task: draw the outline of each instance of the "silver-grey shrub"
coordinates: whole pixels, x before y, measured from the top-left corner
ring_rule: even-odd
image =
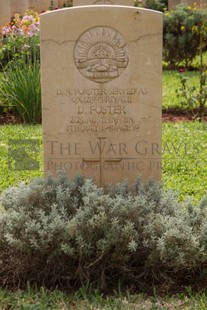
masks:
[[[203,198],[199,206],[193,206],[191,202],[179,203],[173,191],[164,191],[159,183],[150,181],[145,184],[138,178],[135,183],[134,191],[130,192],[126,183],[120,184],[116,187],[105,190],[96,186],[92,180],[85,180],[80,176],[73,180],[69,180],[66,175],[61,174],[56,180],[50,177],[45,180],[39,179],[34,180],[28,185],[23,184],[6,190],[1,197],[0,236],[0,277],[1,285],[23,285],[28,281],[40,285],[68,287],[82,285],[88,281],[97,285],[102,289],[109,287],[115,287],[119,281],[128,285],[137,285],[141,282],[152,280],[160,281],[168,279],[172,281],[178,280],[181,276],[187,279],[193,275],[203,273],[207,260],[207,197]]]

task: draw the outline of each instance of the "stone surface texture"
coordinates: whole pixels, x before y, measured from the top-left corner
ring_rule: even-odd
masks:
[[[29,6],[29,0],[10,0],[10,4],[11,16],[12,17],[17,13],[21,15],[23,15],[28,8]]]
[[[10,21],[11,12],[10,11],[10,0],[0,0],[0,27],[4,25]]]
[[[162,58],[162,14],[154,11],[132,7],[104,5],[84,6],[64,9],[47,13],[41,15],[41,68],[43,120],[44,160],[45,175],[49,171],[55,175],[58,170],[66,170],[71,178],[80,173],[93,178],[98,185],[104,186],[126,180],[132,185],[137,175],[141,175],[145,180],[151,177],[159,180],[161,176],[161,110]]]

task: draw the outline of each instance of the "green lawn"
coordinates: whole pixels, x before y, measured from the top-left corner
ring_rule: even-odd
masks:
[[[31,126],[15,125],[0,126],[0,188],[0,193],[4,189],[12,185],[14,185],[21,181],[28,180],[34,177],[43,175],[42,170],[43,172],[42,163],[43,163],[42,156],[42,139],[41,126],[35,126],[29,125]],[[20,143],[24,143],[23,139],[30,139],[35,141],[35,144],[38,140],[39,144],[38,152],[34,154],[29,150],[29,152],[34,159],[37,159],[40,165],[39,170],[18,170],[18,165],[15,165],[12,160],[13,156],[12,151],[14,148],[15,139],[16,141],[20,140]]]
[[[199,81],[199,73],[195,71],[192,72],[178,73],[178,71],[163,71],[163,88],[162,92],[163,96],[163,101],[162,105],[164,109],[173,108],[182,108],[176,94],[176,89],[180,88],[180,83],[179,74],[183,74],[187,77],[190,78],[192,85],[194,85],[198,87]]]
[[[207,158],[206,154],[207,146],[207,124],[196,122],[184,122],[182,123],[163,123],[163,144],[162,179],[165,188],[171,188],[179,192],[180,198],[183,199],[189,195],[197,202],[206,192],[207,176]],[[6,125],[0,127],[0,142],[1,146],[0,151],[0,191],[21,181],[28,180],[34,177],[43,175],[43,170],[42,137],[41,126]],[[15,162],[11,152],[15,147],[15,140],[20,140],[24,147],[28,148],[27,153],[31,154],[31,158],[39,162],[39,169],[31,170],[18,170],[21,162]],[[36,152],[32,152],[28,146],[24,144],[24,139],[31,139],[34,143],[38,143]],[[34,149],[32,144],[31,149]]]
[[[179,191],[180,195],[182,199],[189,195],[193,197],[196,201],[207,192],[207,123],[191,122],[184,122],[182,123],[163,123],[163,160],[162,179],[165,187],[168,188]]]
[[[72,294],[57,291],[50,292],[43,288],[37,289],[31,289],[28,285],[28,289],[24,291],[20,290],[13,292],[6,290],[0,290],[0,310],[13,309],[13,310],[24,309],[33,309],[46,310],[50,309],[59,310],[70,309],[85,310],[89,309],[98,310],[106,310],[113,309],[117,310],[144,309],[156,310],[175,309],[189,309],[202,310],[207,309],[207,297],[204,293],[196,294],[192,294],[190,289],[182,288],[184,293],[172,296],[159,297],[155,294],[151,297],[140,294],[135,295],[116,293],[112,296],[104,296],[97,292],[92,294],[84,287],[77,292]],[[182,200],[189,196],[196,202],[206,193],[207,189],[207,124],[196,122],[185,122],[181,123],[163,123],[163,145],[162,178],[163,184],[165,188],[170,188],[178,192],[180,199]],[[43,176],[42,130],[41,125],[34,126],[12,125],[0,126],[0,193],[6,188],[10,186],[15,185],[22,181],[29,181],[32,177]],[[163,107],[167,109],[173,107],[180,107],[175,91],[179,84],[177,72],[164,71],[163,78]],[[19,170],[14,158],[15,141],[19,141],[26,149],[31,158],[39,164],[39,168],[34,168],[34,170]],[[193,83],[198,84],[198,73],[194,72],[188,72],[187,75],[193,78]],[[34,144],[30,145],[25,144],[25,139],[31,139]],[[38,149],[35,153],[33,150],[33,145]]]

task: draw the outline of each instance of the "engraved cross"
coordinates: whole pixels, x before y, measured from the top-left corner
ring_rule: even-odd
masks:
[[[104,185],[103,184],[103,179],[104,169],[104,165],[107,163],[114,163],[121,162],[122,160],[121,156],[120,158],[104,158],[103,153],[104,148],[105,144],[107,138],[105,137],[100,137],[98,138],[99,142],[99,158],[83,158],[82,160],[84,166],[84,163],[96,164],[99,163],[99,170],[100,176],[99,174],[100,186]],[[102,144],[102,140],[104,144],[103,146]]]

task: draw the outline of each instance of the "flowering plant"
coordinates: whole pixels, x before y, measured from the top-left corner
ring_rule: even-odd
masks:
[[[0,51],[0,60],[3,67],[5,67],[8,63],[10,64],[17,60],[23,62],[33,61],[39,60],[39,33],[40,29],[39,24],[39,18],[38,14],[30,10],[28,10],[22,18],[16,13],[14,20],[1,28]]]
[[[0,67],[3,71],[0,81],[0,105],[12,112],[15,117],[25,123],[36,123],[41,121],[41,99],[40,76],[40,59],[39,36],[39,19],[38,14],[31,11],[26,11],[25,15],[21,19],[20,15],[16,15],[13,21],[4,27],[2,27],[0,41]]]
[[[32,37],[39,34],[39,18],[38,14],[31,11],[26,11],[26,15],[21,18],[19,14],[16,14],[14,19],[13,22],[10,23],[3,27],[2,28],[2,34],[5,38],[6,37],[13,35],[17,36],[20,35]]]

